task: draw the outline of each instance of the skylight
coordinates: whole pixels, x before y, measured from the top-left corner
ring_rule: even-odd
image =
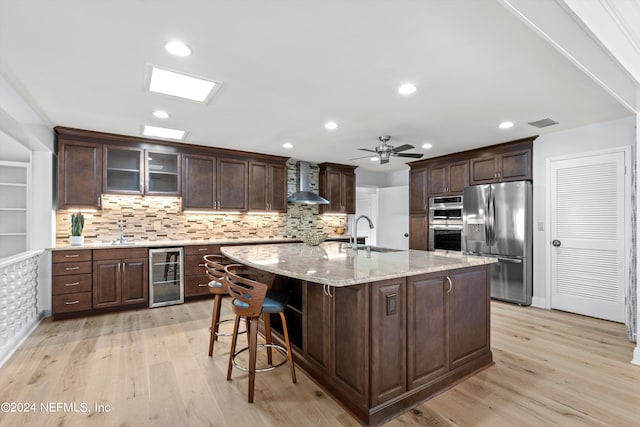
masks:
[[[153,137],[158,137],[172,139],[183,139],[186,133],[184,130],[180,130],[144,125],[143,128],[143,135]]]
[[[152,66],[149,86],[149,90],[153,92],[184,98],[200,102],[205,102],[220,86],[221,82],[210,81],[154,67]]]

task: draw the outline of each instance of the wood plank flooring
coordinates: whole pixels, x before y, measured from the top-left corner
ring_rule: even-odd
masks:
[[[0,402],[35,403],[35,413],[0,413],[0,426],[356,426],[356,421],[298,369],[298,384],[292,384],[287,367],[257,375],[255,404],[246,403],[247,375],[235,369],[232,382],[225,381],[229,338],[220,338],[212,358],[208,358],[208,330],[212,300],[175,306],[140,310],[61,321],[45,320],[0,370]],[[623,325],[565,313],[492,302],[492,348],[496,364],[388,423],[393,426],[640,426],[640,367],[629,364],[634,345],[626,339],[626,331]],[[96,412],[95,404],[103,406],[103,412]],[[75,405],[67,408],[56,406],[63,403]]]

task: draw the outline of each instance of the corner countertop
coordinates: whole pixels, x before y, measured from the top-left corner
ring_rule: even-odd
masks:
[[[301,243],[302,241],[298,238],[293,238],[279,237],[277,238],[250,238],[228,239],[189,240],[173,240],[169,239],[165,240],[149,241],[141,240],[122,245],[110,242],[101,242],[89,243],[79,246],[65,245],[50,248],[51,251],[68,250],[95,249],[137,248],[146,248],[169,247],[197,245],[249,245],[273,243]],[[348,240],[350,235],[338,235],[336,234],[327,236],[327,240]]]
[[[340,287],[396,278],[489,264],[496,262],[493,258],[427,251],[411,250],[392,252],[368,252],[361,250],[341,249],[339,242],[325,242],[318,246],[309,246],[302,243],[294,244],[273,244],[249,246],[227,246],[221,248],[222,254],[234,261],[276,274],[336,287]]]

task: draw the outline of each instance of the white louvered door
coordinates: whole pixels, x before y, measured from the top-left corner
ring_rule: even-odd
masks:
[[[621,152],[591,155],[551,162],[551,243],[551,307],[557,309],[624,323],[625,304],[624,295],[627,272],[625,266],[625,153]]]

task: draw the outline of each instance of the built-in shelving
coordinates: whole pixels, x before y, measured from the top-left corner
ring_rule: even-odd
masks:
[[[28,249],[28,215],[30,164],[25,162],[0,161],[0,258],[24,252]]]

